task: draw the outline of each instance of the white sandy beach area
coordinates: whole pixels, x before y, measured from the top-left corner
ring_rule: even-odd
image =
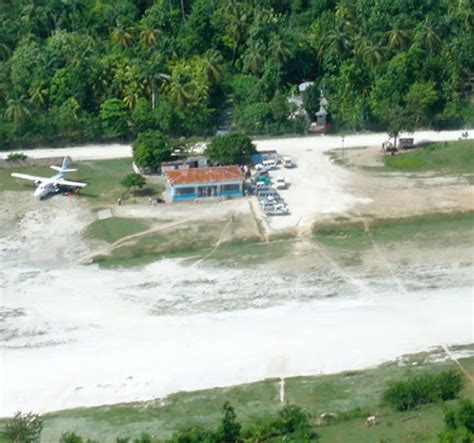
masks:
[[[78,265],[74,259],[91,250],[81,232],[96,216],[75,199],[53,198],[43,202],[34,201],[29,192],[1,193],[0,222],[0,397],[0,416],[9,416],[18,410],[42,413],[61,409],[160,398],[177,391],[225,386],[273,377],[320,374],[369,367],[408,353],[423,351],[435,346],[473,343],[474,339],[474,302],[472,264],[466,252],[462,258],[404,264],[403,258],[387,272],[365,270],[359,275],[336,269],[322,269],[317,263],[302,270],[287,257],[287,269],[268,266],[221,268],[206,262],[191,267],[177,260],[162,260],[146,266],[127,269],[101,269],[94,265]],[[256,141],[259,149],[275,149],[301,162],[287,173],[301,175],[285,193],[292,212],[291,223],[310,223],[316,214],[327,213],[334,216],[369,200],[363,193],[356,195],[351,190],[351,173],[330,162],[324,151],[341,146],[337,135]],[[70,155],[76,159],[110,158],[130,155],[130,146],[91,147],[29,151],[29,155],[48,157]],[[386,134],[346,136],[345,147],[376,146],[387,138]],[[423,140],[451,140],[459,138],[463,131],[441,133],[421,132],[415,135]],[[298,182],[306,185],[304,199],[296,194]],[[282,219],[274,222],[276,230],[288,223]],[[293,255],[294,260],[305,258]]]
[[[259,279],[266,278],[267,298],[272,296],[272,275],[217,269],[182,269],[179,263],[164,260],[137,271],[103,271],[94,267],[61,269],[56,271],[6,270],[3,303],[4,312],[17,312],[3,324],[11,332],[2,342],[2,384],[0,416],[10,415],[19,410],[33,410],[41,413],[60,409],[157,398],[181,390],[191,390],[249,382],[269,377],[327,373],[368,367],[407,353],[422,351],[434,346],[468,343],[473,341],[472,291],[465,287],[415,291],[406,296],[389,287],[383,292],[363,294],[348,283],[340,285],[338,297],[318,299],[325,286],[296,288],[290,280],[285,287],[293,301],[261,309],[257,307],[227,310],[227,305],[256,305],[251,299]],[[198,306],[208,298],[209,312]],[[168,313],[159,313],[160,307],[168,306]],[[196,303],[197,313],[188,313]],[[312,302],[301,300],[313,296]]]

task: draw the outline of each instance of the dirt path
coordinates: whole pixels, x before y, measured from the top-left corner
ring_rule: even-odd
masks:
[[[474,384],[474,376],[467,371],[461,364],[458,360],[449,350],[448,346],[444,345],[442,347],[445,352],[450,359],[451,360],[456,364],[471,384]]]
[[[106,254],[110,254],[114,250],[119,247],[131,241],[133,241],[145,236],[171,228],[193,221],[197,220],[197,217],[187,218],[187,219],[174,222],[159,226],[156,226],[144,231],[126,236],[109,245],[105,247],[83,256],[77,259],[76,262],[79,264],[83,264],[89,262],[98,256]]]
[[[205,256],[193,263],[191,267],[194,267],[202,263],[206,260],[210,258],[219,247],[223,241],[226,232],[234,220],[235,215],[233,214],[226,224],[225,225],[220,234],[218,240],[213,247],[209,253]]]
[[[364,229],[370,242],[375,253],[381,262],[388,271],[391,277],[395,284],[399,289],[401,293],[407,296],[410,295],[406,289],[403,285],[400,279],[394,272],[390,263],[387,259],[382,253],[380,249],[374,240],[370,232],[369,222],[364,218],[363,219]]]

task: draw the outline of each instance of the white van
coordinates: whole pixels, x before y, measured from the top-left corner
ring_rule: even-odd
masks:
[[[262,161],[262,163],[263,167],[268,168],[272,168],[270,169],[276,168],[277,164],[275,160],[271,159],[270,159]]]
[[[283,156],[282,159],[283,166],[286,168],[290,168],[294,167],[294,163],[292,162],[291,158],[287,156]]]

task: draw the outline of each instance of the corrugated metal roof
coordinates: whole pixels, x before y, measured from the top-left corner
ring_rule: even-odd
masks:
[[[177,170],[166,170],[165,173],[171,185],[180,184],[203,183],[213,182],[234,181],[245,180],[245,178],[239,166],[225,166],[221,167],[196,168]]]

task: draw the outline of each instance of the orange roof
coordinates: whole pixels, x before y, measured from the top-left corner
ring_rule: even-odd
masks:
[[[205,183],[213,182],[234,181],[240,181],[245,179],[245,178],[239,166],[224,166],[220,167],[194,168],[175,170],[168,170],[164,171],[168,179],[169,183],[173,185],[178,184]]]

